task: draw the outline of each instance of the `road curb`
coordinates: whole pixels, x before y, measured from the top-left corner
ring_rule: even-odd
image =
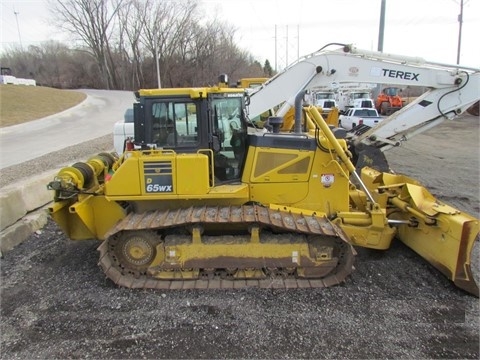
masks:
[[[49,216],[46,208],[43,208],[26,215],[14,224],[5,229],[0,232],[0,256],[16,247],[28,238],[33,233],[43,228],[47,223]]]
[[[47,185],[54,177],[58,170],[52,170],[46,172],[0,189],[0,250],[1,254],[8,252],[28,238],[31,234],[40,229],[47,223],[48,217],[48,213],[45,205],[51,202],[53,198],[53,191],[47,189]]]
[[[17,221],[26,215],[42,207],[53,200],[53,191],[47,189],[47,184],[53,180],[54,176],[58,173],[58,169],[48,171],[43,173],[23,180],[0,189],[0,231],[2,231],[10,226],[14,225]]]

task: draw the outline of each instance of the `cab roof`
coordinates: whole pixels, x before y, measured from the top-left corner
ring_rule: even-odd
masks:
[[[244,89],[239,88],[235,88],[221,87],[215,86],[213,87],[203,87],[181,88],[170,88],[148,89],[142,89],[138,90],[138,96],[143,97],[151,97],[174,96],[182,96],[180,95],[188,96],[193,99],[205,97],[206,94],[226,94],[224,93],[233,94],[244,94]]]

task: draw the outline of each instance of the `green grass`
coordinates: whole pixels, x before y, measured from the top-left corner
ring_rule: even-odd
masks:
[[[86,97],[85,93],[69,90],[61,90],[47,87],[15,85],[0,85],[0,127],[4,127],[34,120],[60,112],[72,107],[83,101]]]

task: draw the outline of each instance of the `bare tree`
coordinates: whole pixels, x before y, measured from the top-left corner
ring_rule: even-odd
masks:
[[[239,49],[234,40],[236,29],[217,20],[214,20],[202,26],[197,25],[195,29],[195,35],[193,40],[190,45],[191,63],[191,67],[196,70],[193,75],[193,83],[210,84],[215,81],[220,73],[227,73],[231,79],[247,76],[252,61],[248,52],[243,50]],[[249,76],[256,76],[256,74],[252,74]]]
[[[145,12],[142,20],[145,25],[141,40],[154,59],[158,56],[161,67],[161,78],[166,78],[166,74],[170,72],[172,64],[170,60],[177,54],[186,33],[191,26],[196,22],[198,2],[194,0],[179,0],[172,2],[161,2],[153,0],[144,0],[150,11]],[[168,86],[174,86],[170,81]]]
[[[92,53],[97,62],[100,72],[104,78],[106,89],[118,88],[118,84],[115,72],[115,63],[113,59],[111,47],[111,37],[115,24],[116,14],[122,6],[125,0],[66,0],[60,1],[50,0],[49,5],[54,18],[60,23],[63,28],[81,39],[85,43]]]
[[[245,50],[240,49],[235,42],[236,29],[215,19],[204,23],[198,0],[49,0],[54,19],[67,31],[72,34],[70,45],[47,43],[28,48],[28,50],[18,49],[1,55],[2,63],[5,59],[20,76],[35,76],[39,82],[49,86],[66,87],[84,87],[135,90],[142,87],[157,87],[156,64],[156,55],[158,54],[163,87],[181,87],[213,85],[220,73],[228,73],[233,80],[243,77],[261,76],[263,72],[261,65]]]
[[[80,87],[97,88],[103,88],[103,84],[100,80],[99,69],[89,52],[78,49],[71,49],[65,44],[54,41],[47,41],[35,46],[31,45],[26,49],[19,48],[9,50],[3,53],[0,58],[1,64],[8,64],[12,69],[15,76],[35,79],[38,85],[61,88],[76,88]]]
[[[119,9],[118,16],[119,31],[120,35],[119,43],[121,43],[121,51],[125,62],[129,65],[129,69],[125,69],[125,76],[130,76],[127,88],[139,88],[144,82],[144,77],[142,65],[143,53],[144,49],[141,40],[141,36],[144,30],[145,25],[142,20],[149,11],[148,2],[140,0],[131,0],[123,7]]]
[[[52,84],[55,87],[61,88],[70,86],[70,80],[65,75],[65,67],[67,66],[70,54],[70,50],[64,45],[58,42],[51,41],[43,43],[42,46],[29,46],[28,50],[29,58],[33,60],[31,70],[39,84],[45,83]]]

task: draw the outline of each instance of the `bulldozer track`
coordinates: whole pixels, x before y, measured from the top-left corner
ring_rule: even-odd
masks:
[[[194,207],[171,210],[160,210],[144,213],[130,213],[107,233],[107,238],[98,248],[100,255],[99,265],[109,279],[119,286],[131,288],[162,289],[166,290],[183,289],[237,289],[249,287],[286,289],[299,288],[319,288],[332,286],[341,283],[354,270],[353,263],[356,254],[343,231],[324,217],[291,213],[287,211],[275,210],[256,205],[246,205],[242,206],[214,206]],[[214,273],[209,269],[208,273],[197,279],[160,279],[153,277],[146,272],[142,273],[133,273],[126,271],[113,252],[116,234],[125,231],[150,230],[161,231],[167,229],[184,228],[195,224],[207,225],[212,224],[223,224],[225,229],[231,226],[240,224],[247,227],[253,224],[278,231],[285,231],[298,235],[319,235],[332,241],[340,255],[337,266],[324,277],[320,278],[300,278],[296,276],[294,271],[268,268],[269,277],[261,279],[234,279],[223,269],[215,269]]]

